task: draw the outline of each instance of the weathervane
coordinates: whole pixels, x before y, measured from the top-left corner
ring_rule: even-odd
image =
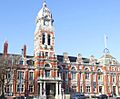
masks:
[[[105,46],[104,53],[106,53],[104,54],[109,53],[109,49],[107,47],[107,43],[108,39],[107,35],[104,35],[104,42]]]

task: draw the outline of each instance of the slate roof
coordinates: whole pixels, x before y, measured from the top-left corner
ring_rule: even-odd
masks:
[[[77,57],[72,56],[68,56],[68,57],[71,63],[72,62],[76,62]],[[63,62],[63,55],[57,55],[57,59],[59,62]],[[83,62],[85,63],[89,63],[89,59],[87,58],[82,58]]]
[[[77,57],[73,56],[68,56],[68,57],[71,63],[72,62],[76,62]],[[63,55],[57,55],[57,59],[59,62],[63,62]],[[82,58],[84,63],[89,63],[89,59],[87,58]],[[7,54],[10,56],[11,55],[15,56],[19,56],[20,58],[21,54]],[[29,55],[25,56],[28,58],[33,58],[35,56]],[[0,57],[2,57],[2,55],[4,54],[0,53]]]

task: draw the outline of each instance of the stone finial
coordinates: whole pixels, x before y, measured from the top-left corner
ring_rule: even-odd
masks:
[[[91,55],[89,61],[90,64],[93,65],[95,64],[95,59],[93,55]]]
[[[68,53],[66,52],[63,53],[64,58],[68,58]]]
[[[83,64],[81,63],[83,63],[82,56],[79,52],[77,58],[76,62]]]
[[[66,52],[63,53],[64,61],[66,63],[70,62],[68,57],[68,53]]]

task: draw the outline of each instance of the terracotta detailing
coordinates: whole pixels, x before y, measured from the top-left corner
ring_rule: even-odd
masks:
[[[96,93],[98,93],[98,75],[96,73]]]
[[[77,74],[77,79],[78,83],[77,84],[78,92],[80,92],[80,73]]]
[[[110,75],[110,86],[111,94],[113,89],[112,86],[112,75]]]
[[[85,81],[85,73],[82,73],[83,83],[83,91],[85,94],[86,90]]]
[[[93,83],[93,77],[92,73],[90,73],[90,77],[91,87],[90,86],[91,90],[91,92],[92,94],[94,90]]]
[[[104,85],[104,90],[105,94],[108,94],[108,81],[107,76],[108,78],[107,74],[104,74],[104,81],[103,79]]]
[[[34,93],[36,96],[38,93],[38,85],[37,80],[39,71],[36,69],[34,71],[34,83],[35,81],[34,86],[35,87],[34,90],[35,88]]]

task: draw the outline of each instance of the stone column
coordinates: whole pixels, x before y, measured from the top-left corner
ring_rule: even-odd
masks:
[[[13,96],[13,83],[11,86],[11,91]]]
[[[44,81],[43,85],[43,89],[42,92],[43,90],[43,95],[42,99],[46,99],[46,82]]]
[[[44,91],[43,89],[44,93],[44,96],[46,96],[46,82],[44,80]]]
[[[58,99],[58,82],[56,82],[56,97],[55,95],[56,98],[54,99]]]
[[[102,94],[105,94],[105,85],[102,85]]]
[[[42,82],[40,82],[40,99],[42,96]]]
[[[44,69],[43,71],[43,75],[44,73],[43,78],[46,78],[45,71]]]
[[[61,90],[61,82],[59,82],[59,99],[63,98],[62,97]]]

